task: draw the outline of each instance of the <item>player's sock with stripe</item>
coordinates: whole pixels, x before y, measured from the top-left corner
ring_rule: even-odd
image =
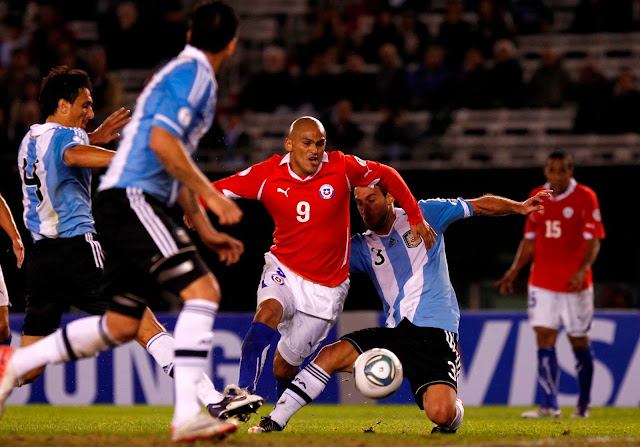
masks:
[[[110,334],[106,325],[106,320],[101,316],[91,316],[72,321],[63,328],[35,343],[15,351],[12,359],[12,363],[19,377],[36,368],[49,364],[71,361],[92,356],[99,352],[113,347],[119,344]]]
[[[311,402],[321,394],[330,379],[330,375],[321,368],[312,362],[299,372],[279,399],[270,415],[271,419],[284,428],[290,418],[305,405]]]
[[[557,360],[555,347],[548,348],[542,348],[538,350],[538,380],[543,391],[543,400],[542,407],[549,408],[558,409],[557,394],[559,378],[559,370]]]
[[[257,383],[262,371],[270,344],[277,331],[263,323],[259,322],[253,322],[250,327],[243,341],[240,364],[239,387],[248,389],[251,393],[255,393]]]
[[[590,402],[590,395],[592,383],[593,371],[593,352],[590,347],[581,351],[574,351],[576,359],[576,367],[579,390],[580,390],[578,404],[580,406],[587,406]]]
[[[145,346],[147,350],[158,364],[168,376],[173,377],[175,342],[174,338],[168,332],[159,332],[150,339]],[[197,386],[197,394],[198,398],[202,404],[206,405],[220,402],[224,396],[216,390],[210,378],[203,372],[200,380]]]
[[[276,389],[277,395],[278,397],[282,395],[284,393],[291,383],[291,380],[286,380],[280,381],[282,380],[276,380]]]
[[[461,400],[457,399],[456,402],[456,414],[451,424],[445,427],[449,431],[454,431],[458,430],[462,423],[464,415],[464,407]]]
[[[207,363],[207,357],[213,345],[213,324],[218,307],[217,303],[202,299],[193,299],[186,301],[179,315],[174,329],[175,347],[174,384],[175,405],[172,426],[176,426],[185,420],[201,411],[200,404],[196,395],[197,385],[201,378]]]
[[[4,341],[0,341],[0,345],[5,345],[9,346],[11,343],[12,339],[12,335],[10,334],[8,339]]]

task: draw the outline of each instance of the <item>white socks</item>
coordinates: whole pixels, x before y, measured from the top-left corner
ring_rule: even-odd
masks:
[[[305,368],[299,372],[279,399],[270,416],[272,420],[282,427],[285,427],[289,419],[304,406],[317,398],[322,392],[326,386],[330,378],[329,374],[312,362]]]
[[[101,316],[92,316],[72,321],[63,328],[35,343],[15,351],[12,362],[18,376],[22,376],[33,369],[49,364],[59,363],[93,356],[99,352],[113,347],[119,344],[110,334],[106,326],[106,320]]]
[[[175,347],[174,385],[175,395],[175,407],[172,425],[177,426],[185,420],[201,411],[196,394],[197,385],[201,378],[207,362],[207,357],[213,345],[213,335],[212,328],[218,307],[217,303],[202,299],[193,299],[185,302],[184,306],[178,317],[174,331]]]

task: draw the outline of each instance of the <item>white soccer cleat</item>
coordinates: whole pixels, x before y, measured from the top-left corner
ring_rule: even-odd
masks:
[[[237,428],[236,423],[213,418],[205,413],[200,412],[187,419],[177,426],[171,427],[171,433],[172,441],[179,442],[193,441],[203,439],[214,439],[221,440],[229,434],[235,432]]]
[[[10,362],[14,351],[10,346],[0,346],[0,417],[1,419],[4,411],[4,404],[14,387],[16,387],[18,382],[18,378],[14,368]]]
[[[590,416],[590,408],[589,404],[583,405],[578,404],[575,409],[573,413],[571,414],[571,418],[589,418]]]
[[[543,407],[539,407],[539,408],[521,413],[521,417],[527,419],[555,418],[561,418],[562,414],[560,409],[547,408]]]

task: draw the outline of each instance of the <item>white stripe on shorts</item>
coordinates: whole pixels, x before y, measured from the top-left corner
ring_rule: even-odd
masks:
[[[104,269],[104,256],[102,251],[101,244],[93,238],[93,233],[85,233],[85,239],[90,245],[93,251],[94,261],[97,268]]]
[[[155,213],[152,207],[147,203],[144,195],[142,189],[138,188],[127,187],[126,192],[132,209],[136,214],[140,221],[151,237],[164,257],[168,258],[178,253],[178,249],[177,245],[168,229],[159,217]]]

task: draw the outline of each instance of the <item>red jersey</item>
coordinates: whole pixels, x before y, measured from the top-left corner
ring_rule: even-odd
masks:
[[[525,226],[525,239],[535,239],[535,251],[528,284],[557,292],[569,292],[568,281],[582,263],[586,249],[587,240],[605,237],[597,196],[593,190],[586,186],[578,183],[573,178],[566,192],[558,196],[543,199],[544,211],[532,213],[528,216]],[[585,277],[584,289],[593,285],[592,272],[590,268]],[[544,189],[550,189],[548,184],[537,188],[530,193],[530,197]]]
[[[316,283],[332,287],[339,285],[348,278],[350,243],[350,212],[349,204],[351,189],[356,186],[371,186],[378,184],[389,191],[406,212],[411,224],[419,223],[423,218],[417,203],[404,181],[394,169],[376,162],[368,161],[338,151],[324,152],[322,162],[315,173],[303,179],[292,171],[289,163],[290,155],[275,155],[266,160],[232,176],[212,183],[215,187],[229,197],[238,197],[261,200],[275,223],[271,252],[287,267],[304,278]]]

